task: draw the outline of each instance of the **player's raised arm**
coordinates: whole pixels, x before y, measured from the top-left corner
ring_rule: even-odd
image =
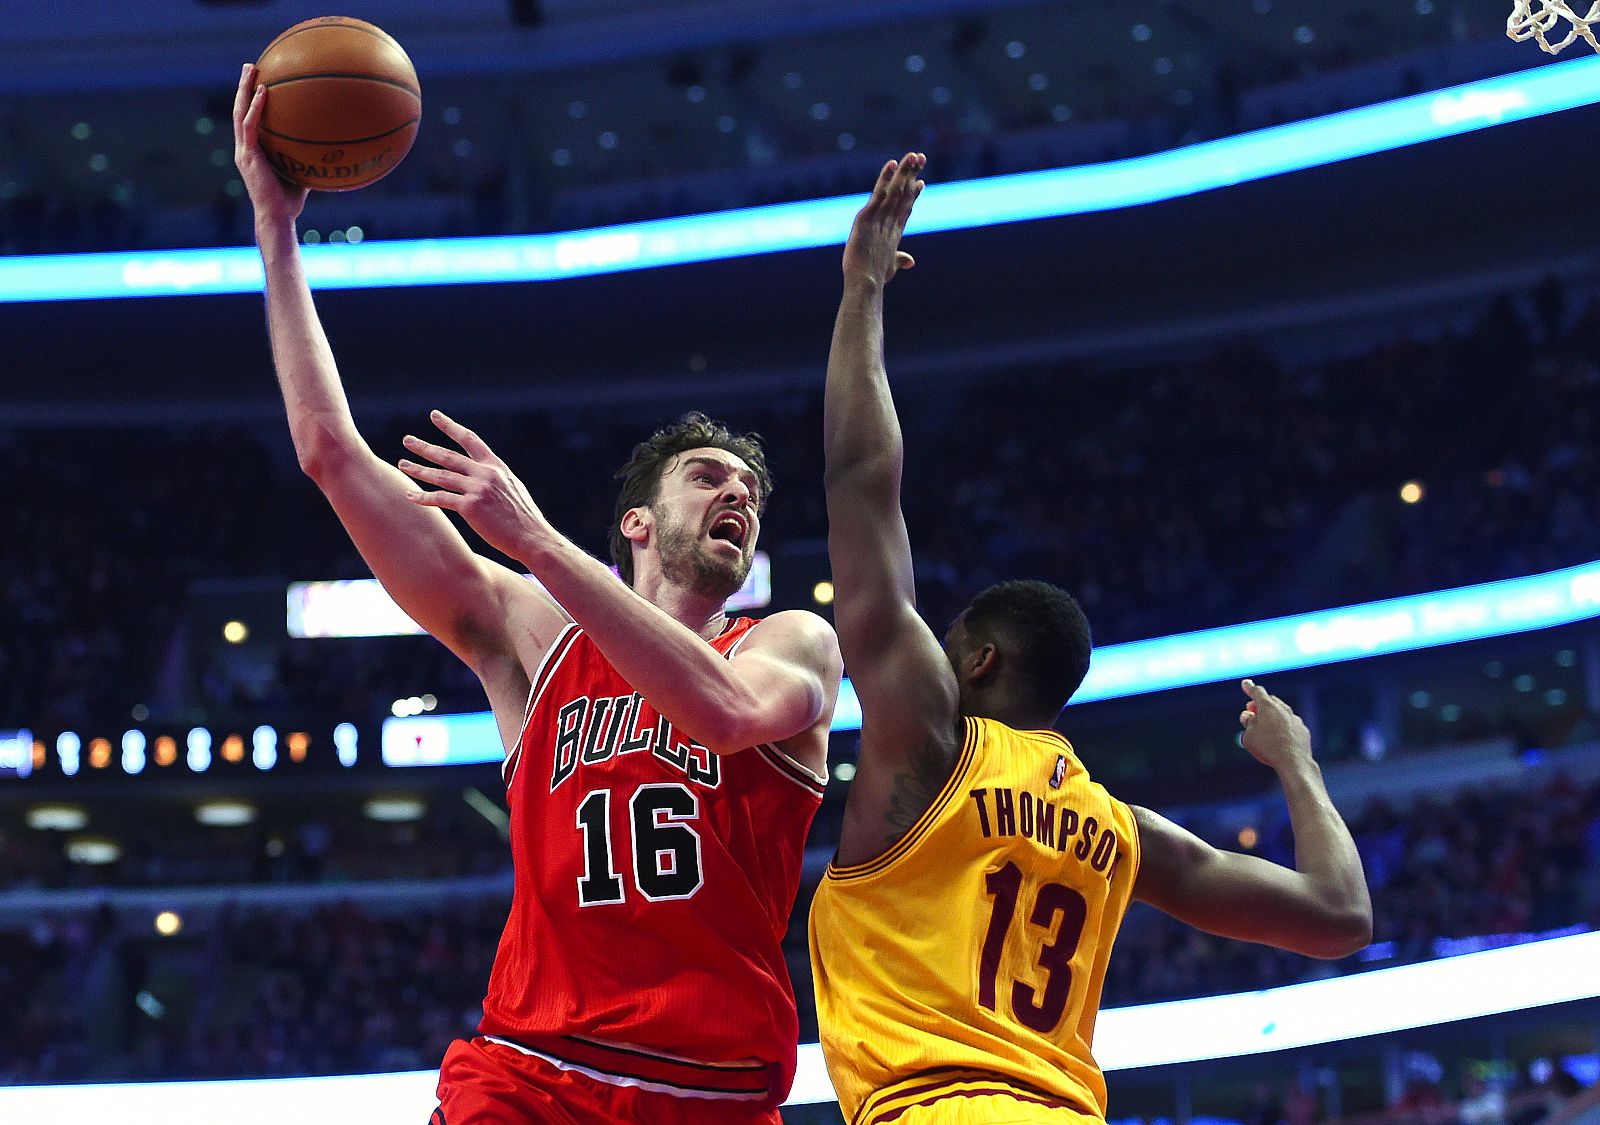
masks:
[[[272,354],[299,463],[327,497],[373,573],[404,611],[480,673],[497,713],[520,716],[527,687],[524,665],[535,661],[563,622],[560,609],[526,580],[474,553],[442,512],[407,502],[416,487],[399,471],[376,456],[357,431],[325,333],[318,318],[298,250],[296,223],[308,193],[279,180],[257,143],[257,125],[268,93],[264,87],[252,92],[253,68],[244,68],[234,104],[235,159],[255,212],[256,234],[265,269],[267,318]]]
[[[923,183],[918,177],[926,158],[910,152],[901,161],[885,163],[867,203],[856,218],[844,252],[844,289],[833,336],[825,386],[824,417],[825,488],[829,523],[829,552],[835,593],[834,614],[847,670],[863,707],[862,751],[847,817],[847,838],[853,821],[863,835],[878,829],[878,845],[910,826],[894,809],[914,817],[947,777],[957,724],[958,685],[942,648],[916,611],[912,556],[901,505],[902,437],[887,380],[883,352],[883,289],[898,271],[915,263],[898,245]]]
[[[1297,863],[1292,870],[1258,857],[1216,849],[1170,821],[1146,809],[1134,807],[1140,830],[1141,860],[1134,896],[1196,927],[1223,936],[1268,944],[1313,957],[1338,958],[1359,950],[1371,940],[1372,909],[1359,855],[1348,829],[1329,798],[1303,721],[1281,700],[1247,679],[1243,685],[1249,700],[1241,716],[1244,748],[1278,774],[1289,810]]]
[[[419,508],[448,508],[461,514],[489,544],[526,564],[560,602],[571,607],[578,622],[615,667],[668,720],[712,751],[726,753],[812,734],[805,764],[820,772],[825,764],[826,738],[842,671],[833,629],[817,615],[801,611],[778,612],[755,626],[732,660],[723,658],[696,632],[622,582],[606,566],[551,527],[521,481],[475,432],[436,410],[432,420],[460,449],[452,449],[408,435],[406,448],[429,464],[403,460],[399,466],[414,479],[437,489],[412,496]],[[760,500],[732,458],[710,456],[679,467],[693,476],[714,511],[735,525],[753,546]],[[709,609],[719,610],[723,597],[709,598]]]

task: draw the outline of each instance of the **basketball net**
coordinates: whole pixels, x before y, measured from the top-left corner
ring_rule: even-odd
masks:
[[[1579,16],[1564,0],[1514,0],[1513,10],[1507,20],[1507,35],[1515,41],[1535,39],[1542,50],[1550,54],[1556,54],[1580,36],[1600,54],[1600,44],[1591,25],[1600,22],[1600,0],[1593,0],[1587,14]],[[1552,32],[1559,33],[1564,22],[1571,25],[1559,42],[1551,42],[1549,37]]]

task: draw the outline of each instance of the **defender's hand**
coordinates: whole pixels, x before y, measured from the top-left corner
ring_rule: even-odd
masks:
[[[911,269],[916,264],[911,255],[898,249],[901,237],[915,201],[925,185],[918,177],[926,162],[925,154],[908,152],[900,161],[888,160],[881,171],[869,200],[856,217],[844,251],[843,267],[847,279],[865,279],[874,284],[887,284],[899,269]]]
[[[1309,730],[1303,720],[1282,700],[1247,678],[1240,685],[1250,699],[1239,717],[1243,731],[1241,742],[1245,749],[1264,764],[1276,770],[1286,765],[1312,759]]]
[[[509,556],[520,559],[531,537],[550,530],[547,522],[522,483],[477,434],[436,409],[429,415],[436,426],[466,452],[462,453],[407,435],[403,440],[408,450],[435,463],[430,466],[402,459],[397,466],[415,480],[437,486],[438,491],[408,492],[409,500],[419,505],[450,509],[460,513],[486,542]]]
[[[267,87],[253,88],[256,67],[247,63],[242,70],[233,108],[233,125],[235,144],[234,160],[259,221],[293,222],[303,210],[309,189],[287,183],[280,178],[259,144],[258,128],[268,94]]]

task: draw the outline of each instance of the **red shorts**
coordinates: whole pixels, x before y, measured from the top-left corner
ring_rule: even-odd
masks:
[[[781,1116],[762,1100],[739,1100],[677,1095],[603,1081],[576,1070],[562,1068],[538,1056],[525,1054],[511,1047],[480,1037],[452,1042],[441,1065],[437,1092],[440,1102],[428,1125],[713,1125],[781,1125]]]

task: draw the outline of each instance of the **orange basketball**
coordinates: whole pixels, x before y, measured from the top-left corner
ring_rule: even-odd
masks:
[[[259,142],[280,175],[309,188],[332,191],[349,190],[370,184],[392,171],[411,148],[420,124],[421,90],[411,60],[397,41],[378,27],[351,17],[321,17],[296,24],[271,42],[257,61],[256,83],[270,90],[259,127]]]

